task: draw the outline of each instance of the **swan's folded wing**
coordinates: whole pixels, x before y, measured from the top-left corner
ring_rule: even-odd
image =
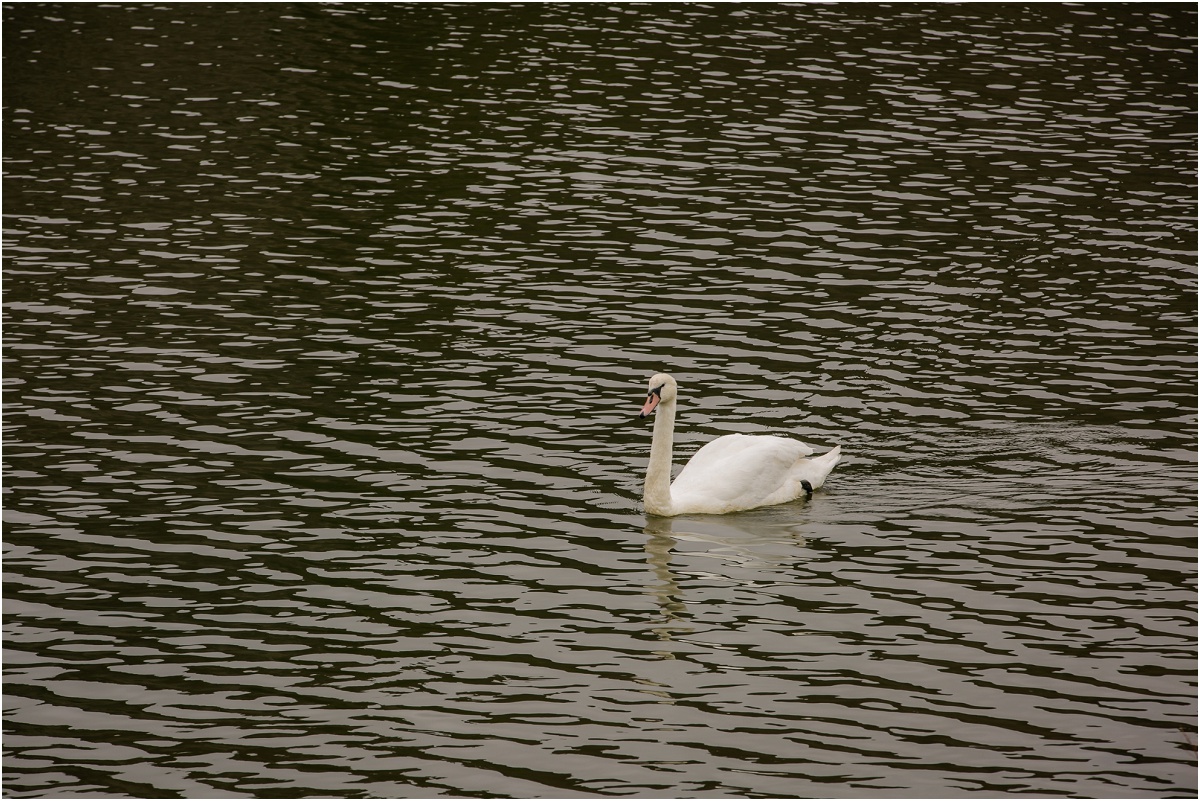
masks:
[[[734,434],[721,437],[707,444],[695,454],[672,484],[672,495],[678,499],[701,499],[742,504],[769,497],[788,482],[791,470],[797,461],[813,452],[810,447],[801,442],[783,437]]]

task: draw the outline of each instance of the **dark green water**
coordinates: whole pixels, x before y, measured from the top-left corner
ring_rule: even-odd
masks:
[[[6,794],[10,797],[1195,797],[1195,9],[1193,4],[564,4],[16,4],[4,8]],[[636,417],[649,375],[662,369],[682,385],[677,445],[684,455],[724,432],[785,433],[847,456],[814,500],[722,517],[647,519],[639,506],[650,428]]]

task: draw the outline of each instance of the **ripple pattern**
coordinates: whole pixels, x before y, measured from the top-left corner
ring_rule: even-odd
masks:
[[[11,797],[958,797],[1192,797],[1195,786],[1195,9],[1185,4],[764,5],[17,4],[5,9],[5,792]],[[846,460],[814,500],[722,517],[647,518],[639,505],[650,431],[635,419],[647,375],[669,369],[683,387],[676,446],[686,455],[720,433],[775,432],[846,450]]]

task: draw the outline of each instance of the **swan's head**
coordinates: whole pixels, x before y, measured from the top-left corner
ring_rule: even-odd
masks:
[[[659,373],[653,376],[649,381],[647,398],[639,417],[644,418],[653,412],[660,402],[672,402],[676,399],[677,385],[674,379],[668,375]]]

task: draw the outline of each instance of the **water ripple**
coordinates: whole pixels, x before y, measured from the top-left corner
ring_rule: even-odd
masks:
[[[1165,797],[1194,795],[1195,291],[1191,72],[1196,14],[1184,6],[788,6],[80,6],[65,10],[26,4],[6,10],[6,678],[6,792],[13,797],[68,795],[881,797],[992,794]],[[676,446],[682,456],[725,432],[780,433],[847,451],[845,461],[814,500],[722,517],[646,518],[639,502],[650,431],[636,416],[646,376],[667,369],[683,387]]]

